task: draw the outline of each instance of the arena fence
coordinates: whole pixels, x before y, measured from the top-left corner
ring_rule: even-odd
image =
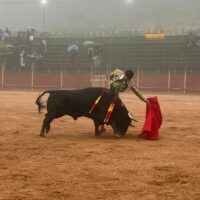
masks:
[[[34,62],[29,70],[9,71],[2,64],[0,67],[1,72],[0,81],[0,85],[1,89],[32,89],[30,90],[39,89],[76,89],[88,87],[107,87],[108,80],[110,71],[116,68],[116,67],[108,65],[106,68],[100,68],[96,69],[91,66],[87,68],[74,70],[75,69],[71,69],[45,70],[41,70],[36,67]],[[141,90],[153,91],[154,90],[160,91],[188,93],[194,92],[195,93],[200,93],[200,67],[176,67],[170,66],[163,68],[164,67],[146,66],[138,65],[133,68],[135,75],[135,83],[137,87]]]

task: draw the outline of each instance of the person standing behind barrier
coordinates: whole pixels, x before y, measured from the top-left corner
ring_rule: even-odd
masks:
[[[25,60],[26,53],[24,49],[20,52],[19,56],[20,54],[20,65],[23,69],[26,65]]]
[[[76,66],[77,60],[78,51],[76,49],[72,49],[72,51],[70,53],[70,58],[72,66]]]
[[[4,34],[5,42],[9,42],[9,37],[10,39],[11,34],[10,30],[7,28],[9,27],[7,27],[4,32]]]
[[[88,62],[90,66],[92,65],[93,61],[94,52],[94,48],[93,47],[89,47],[88,50]]]
[[[97,46],[96,49],[96,54],[97,58],[96,65],[98,67],[101,65],[102,61],[102,47],[101,46]]]
[[[10,37],[11,35],[11,33],[9,29],[7,28],[9,27],[7,27],[4,32],[5,36],[6,37]]]
[[[43,52],[47,52],[47,40],[46,35],[47,34],[43,33],[41,35],[41,42],[42,50]]]
[[[0,29],[0,41],[3,41],[4,35],[3,31],[4,30]]]

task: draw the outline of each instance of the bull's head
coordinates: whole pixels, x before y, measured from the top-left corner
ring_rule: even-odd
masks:
[[[129,126],[131,126],[132,119],[133,121],[134,120],[132,114],[128,112],[128,111],[124,105],[120,103],[122,102],[121,101],[117,101],[116,105],[111,118],[111,124],[113,129],[115,133],[120,136],[124,135],[127,131]]]

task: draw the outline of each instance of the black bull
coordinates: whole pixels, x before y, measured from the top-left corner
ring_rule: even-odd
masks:
[[[96,136],[100,135],[99,126],[104,123],[104,119],[108,110],[109,106],[112,101],[113,97],[112,93],[108,89],[102,88],[85,88],[87,89],[75,90],[52,90],[43,92],[37,99],[36,103],[38,106],[38,111],[40,112],[42,108],[47,108],[47,112],[43,121],[43,124],[41,129],[40,136],[44,136],[44,133],[48,133],[50,129],[50,123],[56,118],[63,117],[61,116],[67,115],[71,116],[75,121],[79,117],[83,116],[92,119],[94,123],[95,127],[95,134]],[[118,98],[115,105],[114,109],[109,121],[108,120],[107,125],[111,125],[113,132],[119,136],[121,136],[125,134],[128,128],[131,124],[131,118],[126,108],[123,104],[119,98]],[[103,90],[104,90],[104,94],[97,105],[91,113],[89,113],[90,108]],[[42,96],[47,93],[49,93],[49,96],[45,107],[42,103]]]

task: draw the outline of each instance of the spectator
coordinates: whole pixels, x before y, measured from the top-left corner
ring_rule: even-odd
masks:
[[[76,64],[78,51],[75,49],[73,49],[70,53],[70,57],[72,66],[75,66]]]
[[[32,44],[35,38],[35,30],[31,28],[29,38],[29,43]]]
[[[9,29],[7,28],[9,27],[7,27],[4,32],[4,36],[6,37],[10,37],[11,35],[11,33]]]
[[[3,41],[4,34],[2,29],[0,29],[0,41]]]
[[[88,61],[90,65],[93,63],[94,52],[94,48],[93,47],[89,47],[88,50]]]
[[[34,35],[30,34],[29,39],[30,44],[32,44],[34,40]]]
[[[43,52],[47,52],[47,42],[45,33],[42,33],[41,38],[41,42],[42,50]]]
[[[23,69],[26,65],[25,62],[25,59],[26,53],[24,49],[20,52],[20,65]]]
[[[95,56],[93,58],[94,62],[94,66],[97,67],[99,67],[101,64],[102,50],[103,49],[99,46],[98,45],[95,49]]]

